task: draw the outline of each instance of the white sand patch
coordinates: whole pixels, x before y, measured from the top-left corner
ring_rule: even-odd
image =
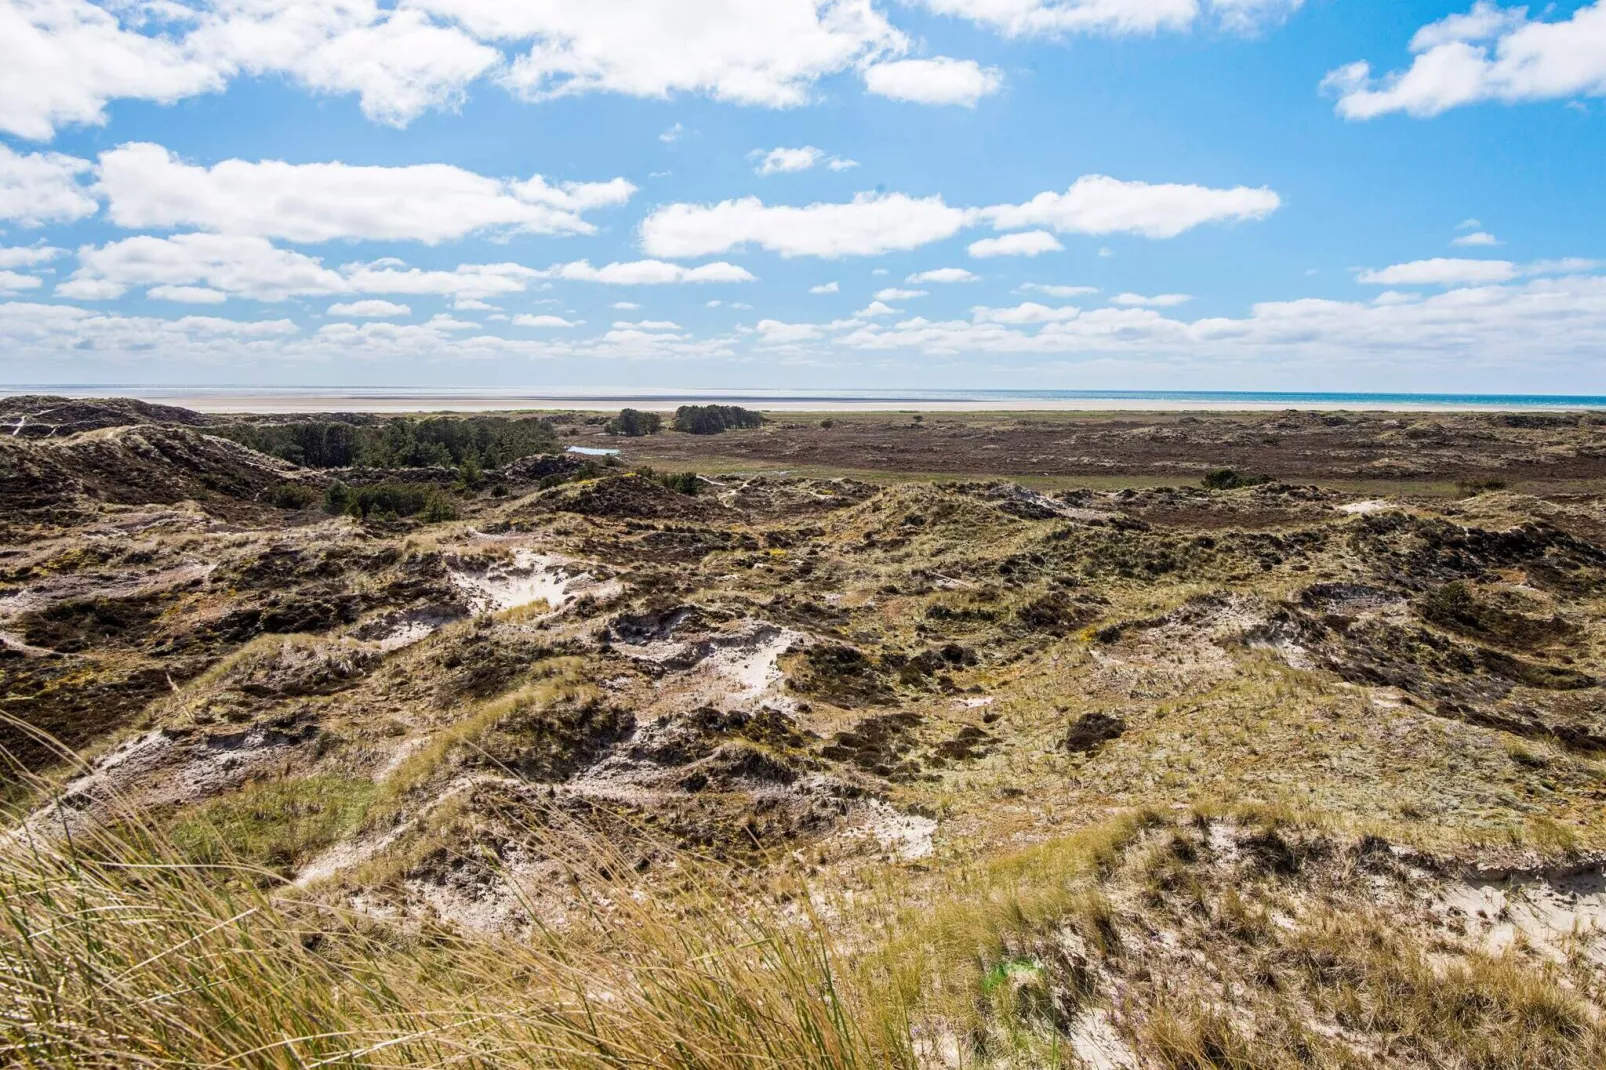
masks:
[[[1136,1055],[1112,1025],[1107,1012],[1102,1009],[1094,1009],[1078,1017],[1071,1030],[1070,1039],[1072,1050],[1081,1063],[1090,1070],[1137,1070],[1138,1062]]]
[[[618,583],[600,581],[565,559],[519,548],[514,553],[512,563],[495,565],[483,571],[451,571],[451,579],[467,595],[471,607],[475,613],[502,611],[544,603],[555,613],[584,594],[604,597],[619,590]]]
[[[1395,507],[1384,499],[1372,499],[1338,506],[1336,508],[1340,512],[1352,515],[1367,515],[1386,511]]]
[[[799,635],[782,629],[762,627],[752,636],[751,640],[717,648],[705,662],[709,667],[737,685],[739,690],[730,696],[734,698],[749,698],[759,696],[782,680],[782,674],[778,664],[779,658]]]
[[[377,642],[381,650],[389,652],[405,648],[423,640],[433,633],[437,628],[419,618],[400,623],[393,630]]]
[[[861,810],[858,823],[844,830],[841,835],[844,840],[855,841],[874,840],[880,848],[897,861],[912,861],[931,856],[934,852],[934,835],[938,825],[935,820],[917,815],[903,813],[883,802],[876,801]]]
[[[1491,953],[1499,954],[1520,941],[1561,962],[1576,948],[1598,963],[1606,964],[1606,872],[1596,869],[1573,875],[1557,876],[1515,877],[1507,881],[1470,880],[1449,885],[1434,903],[1435,912],[1465,921],[1467,933]]]

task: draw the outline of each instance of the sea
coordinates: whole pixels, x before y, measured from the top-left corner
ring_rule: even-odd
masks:
[[[128,397],[208,411],[483,411],[529,408],[605,409],[632,406],[659,409],[685,404],[721,403],[775,410],[812,411],[926,410],[1015,411],[1027,410],[1232,411],[1277,409],[1498,411],[1507,410],[1606,410],[1606,396],[1531,394],[1106,390],[898,389],[848,390],[686,389],[411,388],[361,387],[201,387],[106,384],[102,385],[0,386],[0,395],[52,394],[76,397]]]

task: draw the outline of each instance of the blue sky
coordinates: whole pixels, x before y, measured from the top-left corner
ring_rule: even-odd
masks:
[[[1335,0],[328,0],[0,0],[0,383],[756,388],[1302,389],[1606,393],[1606,0],[1541,6]]]

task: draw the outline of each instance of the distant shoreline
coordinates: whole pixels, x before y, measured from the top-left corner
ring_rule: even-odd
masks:
[[[40,385],[36,386],[0,386],[0,395],[53,394],[77,398],[126,397],[213,413],[376,412],[476,412],[522,410],[613,411],[625,406],[651,410],[671,410],[682,404],[733,404],[773,412],[1134,412],[1244,412],[1281,410],[1487,412],[1510,411],[1574,411],[1606,409],[1606,396],[1378,394],[1174,391],[742,391],[612,391],[466,390],[359,388],[232,388]]]

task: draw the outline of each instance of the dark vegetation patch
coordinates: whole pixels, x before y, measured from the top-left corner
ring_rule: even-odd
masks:
[[[1096,751],[1105,744],[1121,736],[1127,729],[1126,721],[1118,717],[1098,712],[1081,715],[1068,729],[1065,738],[1066,748],[1073,753],[1086,753]]]
[[[688,405],[677,408],[672,425],[674,430],[695,435],[711,435],[734,429],[751,429],[761,427],[765,421],[761,414],[737,406],[715,405]]]
[[[337,481],[329,487],[324,497],[324,510],[331,514],[378,520],[415,517],[429,523],[455,520],[459,513],[451,497],[438,488],[426,484],[387,482],[353,488]]]
[[[401,469],[441,466],[493,469],[530,455],[556,451],[557,438],[549,420],[492,416],[443,417],[407,418],[296,419],[282,422],[234,422],[217,427],[214,432],[254,449],[304,467]]]
[[[793,689],[845,708],[890,703],[894,698],[882,668],[872,659],[856,648],[842,644],[822,643],[810,647],[801,655],[796,672],[787,683]]]
[[[1480,641],[1527,651],[1534,651],[1564,642],[1577,634],[1578,627],[1556,616],[1542,618],[1515,611],[1483,599],[1465,582],[1457,581],[1431,590],[1418,601],[1418,611],[1424,619],[1439,626]]]
[[[1269,475],[1248,475],[1231,468],[1220,468],[1210,472],[1201,480],[1204,487],[1211,490],[1234,490],[1265,485],[1273,482]]]
[[[851,764],[866,772],[895,780],[911,779],[920,773],[919,765],[904,759],[914,747],[913,731],[922,723],[923,718],[911,711],[868,717],[861,721],[851,730],[837,733],[821,751],[821,757]]]
[[[632,437],[641,437],[656,434],[661,431],[663,423],[662,417],[658,413],[626,408],[604,426],[608,434]]]

